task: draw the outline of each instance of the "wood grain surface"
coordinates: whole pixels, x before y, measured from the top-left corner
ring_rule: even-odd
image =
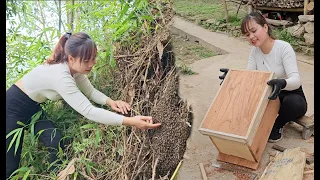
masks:
[[[240,136],[246,136],[251,123],[254,119],[253,118],[257,111],[261,102],[262,97],[266,96],[266,91],[265,90],[267,86],[267,81],[271,79],[273,74],[272,72],[255,71],[245,70],[236,70],[230,69],[224,81],[210,107],[200,127],[200,128],[205,129],[232,134]]]
[[[254,155],[256,161],[259,162],[263,153],[265,148],[275,120],[277,117],[280,106],[280,102],[278,98],[275,100],[269,100],[265,113],[264,113],[261,121],[256,134],[254,137],[251,145],[249,145],[250,149]]]
[[[229,140],[211,136],[210,137],[211,140],[217,148],[219,152],[221,152],[228,155],[231,155],[249,160],[251,161],[255,161],[255,159],[248,146],[247,145],[247,144],[239,142]]]
[[[252,169],[257,170],[259,166],[259,163],[254,161],[250,161],[245,159],[230,155],[229,155],[219,152],[218,157],[217,155],[217,160],[230,163],[233,164],[245,167]]]

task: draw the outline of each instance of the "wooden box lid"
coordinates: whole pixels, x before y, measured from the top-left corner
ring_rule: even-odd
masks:
[[[271,86],[267,85],[267,81],[273,79],[275,73],[271,72],[236,69],[230,69],[214,99],[201,124],[199,130],[203,134],[223,138],[240,142],[246,143],[252,139],[256,132],[256,131],[269,100],[268,97],[272,90]]]

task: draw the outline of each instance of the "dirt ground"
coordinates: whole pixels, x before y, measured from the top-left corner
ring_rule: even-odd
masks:
[[[227,54],[220,55],[199,60],[190,64],[190,68],[194,71],[199,73],[195,75],[180,75],[179,88],[180,96],[188,101],[193,108],[194,118],[191,136],[187,143],[187,148],[177,179],[185,180],[202,179],[199,163],[203,163],[208,179],[234,180],[239,179],[254,179],[260,176],[270,161],[270,155],[276,151],[271,148],[275,143],[268,143],[260,162],[258,170],[254,171],[249,169],[221,162],[215,159],[218,154],[217,150],[208,137],[199,133],[198,129],[220,86],[220,81],[218,76],[223,74],[218,70],[223,67],[234,68],[244,68],[246,65],[251,46],[246,42],[218,33],[210,32],[200,27],[184,21],[181,19],[175,19],[174,27],[178,33],[183,36],[188,36],[197,39],[209,48],[211,44],[214,50],[216,48],[226,51]],[[314,140],[313,136],[308,140],[302,140],[301,135],[302,127],[296,124],[287,124],[284,129],[284,138],[275,144],[288,148],[301,147],[301,149],[309,157],[314,151]],[[313,76],[314,70],[311,59],[297,54],[299,71],[300,71],[301,79],[308,102],[308,110],[307,115],[313,114],[314,82]],[[304,175],[304,180],[310,179],[314,178],[313,174]],[[313,164],[305,166],[305,170],[313,169]],[[228,166],[231,168],[216,168],[217,164],[224,167]]]

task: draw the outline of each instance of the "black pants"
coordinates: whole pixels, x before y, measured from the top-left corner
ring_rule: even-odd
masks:
[[[279,97],[280,102],[281,104],[277,119],[276,120],[274,126],[276,128],[283,128],[283,126],[287,123],[291,121],[296,121],[300,118],[304,116],[307,111],[307,102],[301,85],[299,88],[293,91],[288,91],[284,90],[280,92]]]
[[[10,133],[13,130],[22,127],[16,123],[20,121],[26,124],[30,123],[32,115],[42,110],[39,104],[31,99],[22,91],[16,86],[12,85],[6,92],[6,134]],[[50,157],[49,162],[51,163],[57,160],[57,150],[60,144],[59,144],[62,137],[61,133],[57,130],[53,133],[55,128],[52,122],[48,120],[43,119],[39,119],[34,127],[35,131],[35,136],[40,130],[44,130],[40,136],[39,135],[39,140],[48,148],[50,153]],[[18,169],[21,155],[23,139],[23,132],[20,140],[16,155],[14,155],[15,144],[14,142],[10,149],[6,154],[6,179],[17,169]],[[10,136],[6,141],[6,151],[8,148],[10,143],[14,136]]]

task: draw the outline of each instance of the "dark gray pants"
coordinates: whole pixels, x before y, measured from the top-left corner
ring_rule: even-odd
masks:
[[[16,123],[20,121],[26,124],[30,123],[32,116],[39,111],[41,111],[41,108],[39,104],[28,97],[24,92],[20,90],[17,86],[13,85],[6,92],[6,134],[10,133],[12,130],[22,127]],[[52,122],[48,120],[43,119],[39,119],[34,127],[35,131],[34,133],[37,134],[40,130],[44,130],[39,137],[39,140],[48,148],[50,153],[50,157],[49,162],[51,163],[57,160],[57,151],[62,137],[61,133],[57,130],[53,132],[55,128]],[[10,150],[6,154],[6,178],[8,178],[15,170],[19,168],[19,164],[21,156],[22,147],[23,139],[23,132],[20,140],[16,155],[14,155],[15,143],[11,146]],[[6,152],[13,137],[13,136],[10,136],[6,141]]]

